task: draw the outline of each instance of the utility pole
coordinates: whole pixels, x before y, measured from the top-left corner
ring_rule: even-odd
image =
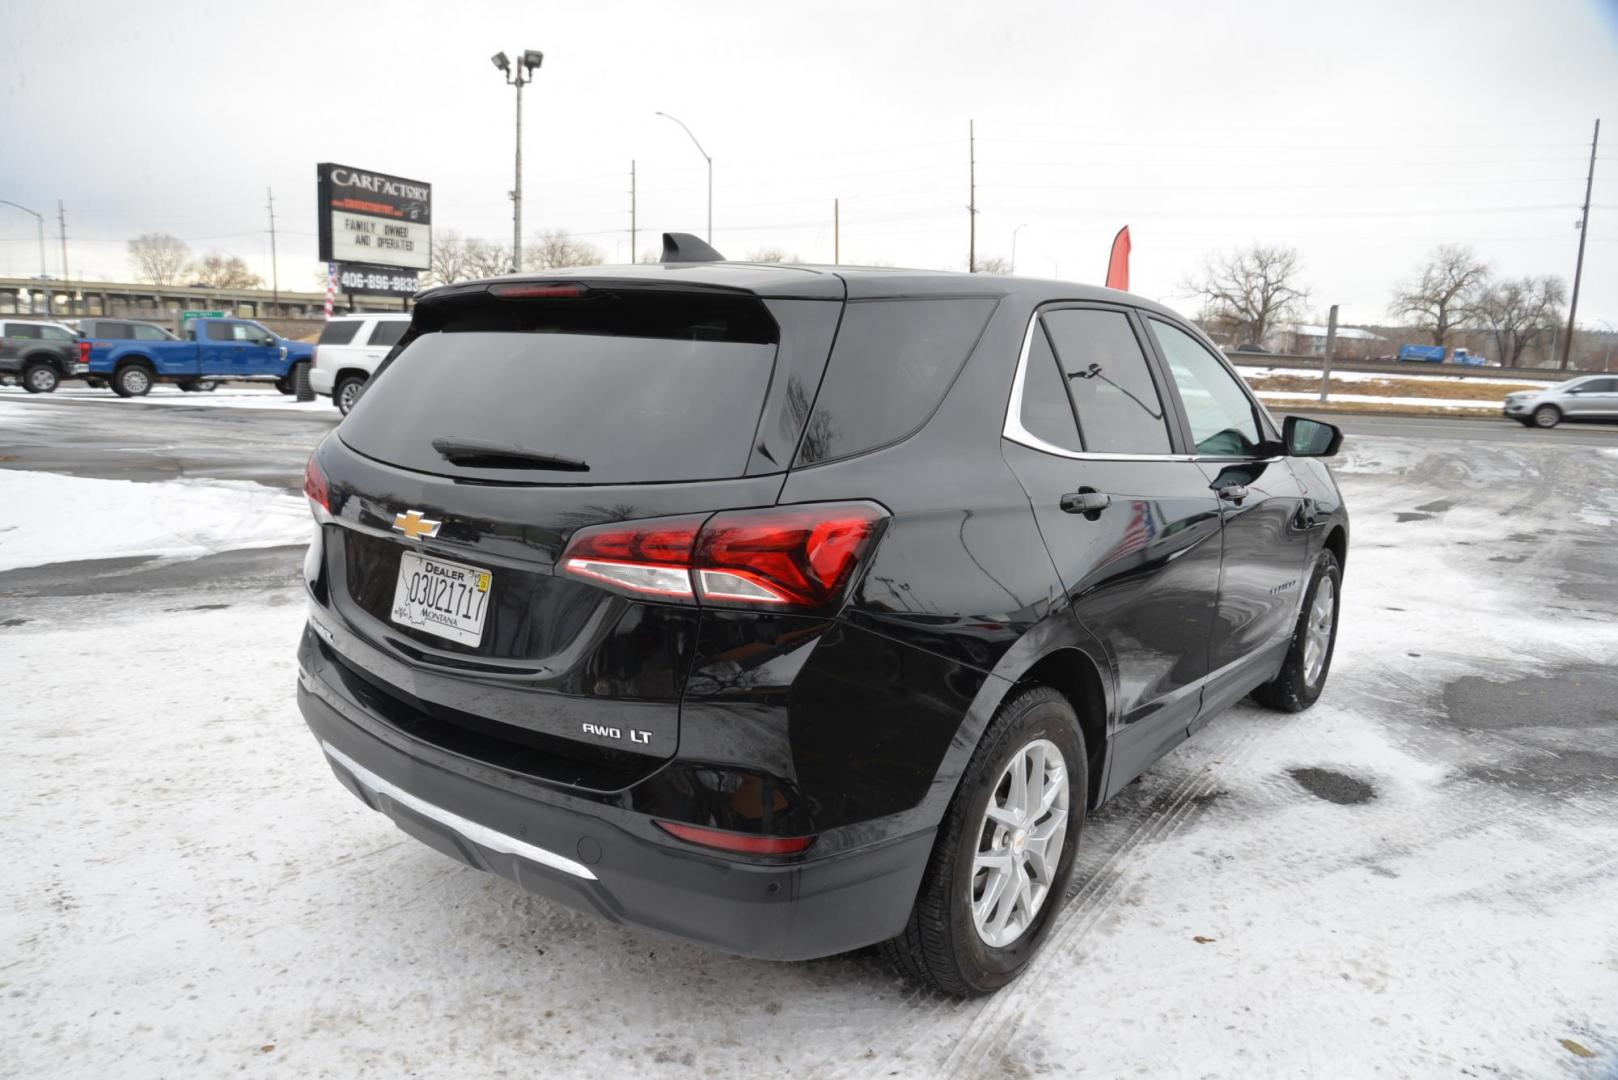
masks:
[[[840,199],[834,197],[834,266],[840,265]]]
[[[969,273],[976,273],[975,249],[975,219],[978,211],[975,204],[975,121],[969,119],[969,201],[967,209],[969,214],[969,260],[968,265]]]
[[[61,248],[63,279],[63,287],[67,294],[69,311],[70,316],[74,313],[74,307],[70,285],[70,277],[67,250],[67,240],[65,220],[65,212],[62,201],[58,199],[59,237]]]
[[[1328,401],[1329,385],[1338,322],[1339,306],[1335,304],[1330,307],[1323,358],[1321,385],[1319,401],[1324,404]]]
[[[1572,359],[1577,305],[1579,296],[1593,183],[1593,175],[1596,159],[1600,122],[1599,117],[1595,122],[1586,191],[1580,222],[1580,236],[1562,359],[1560,367],[1566,371]]]
[[[670,119],[681,127],[704,158],[707,166],[707,225],[706,240],[711,246],[712,240],[713,174],[713,159],[706,151],[687,125],[676,117],[658,110],[655,115]]]
[[[631,167],[631,193],[630,218],[631,264],[638,262],[636,249],[637,235],[637,192],[636,161],[632,158]]]
[[[273,191],[267,186],[269,227],[272,255],[272,308],[278,311],[279,307],[278,274],[277,245],[276,227],[273,197]]]

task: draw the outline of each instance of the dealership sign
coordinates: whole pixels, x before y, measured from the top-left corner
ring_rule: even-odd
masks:
[[[318,164],[319,259],[326,262],[362,264],[355,269],[366,276],[381,269],[426,270],[431,266],[431,185],[421,182],[332,163]],[[393,288],[378,288],[365,291],[398,291]]]

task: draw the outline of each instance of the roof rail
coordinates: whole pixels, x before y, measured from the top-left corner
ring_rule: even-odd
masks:
[[[665,263],[679,263],[724,261],[724,257],[708,244],[691,234],[683,233],[664,233],[662,254],[659,261]]]

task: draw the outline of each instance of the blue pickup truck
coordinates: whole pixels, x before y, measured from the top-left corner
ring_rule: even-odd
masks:
[[[200,318],[188,322],[184,340],[162,341],[140,340],[92,340],[88,342],[89,378],[104,381],[121,397],[144,396],[156,382],[171,382],[186,390],[203,389],[222,379],[273,380],[281,393],[294,394],[300,363],[306,371],[314,350],[310,344],[282,338],[255,321],[229,318]]]

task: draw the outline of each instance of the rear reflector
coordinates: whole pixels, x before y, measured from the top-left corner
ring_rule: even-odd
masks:
[[[811,504],[717,513],[708,518],[684,517],[609,524],[582,529],[574,535],[561,560],[563,571],[632,595],[727,606],[754,606],[822,610],[840,601],[887,515],[881,507],[868,503]]]
[[[657,819],[656,824],[667,833],[681,840],[706,847],[740,854],[763,855],[784,855],[800,853],[808,848],[815,840],[816,836],[792,837],[764,836],[711,829]]]

